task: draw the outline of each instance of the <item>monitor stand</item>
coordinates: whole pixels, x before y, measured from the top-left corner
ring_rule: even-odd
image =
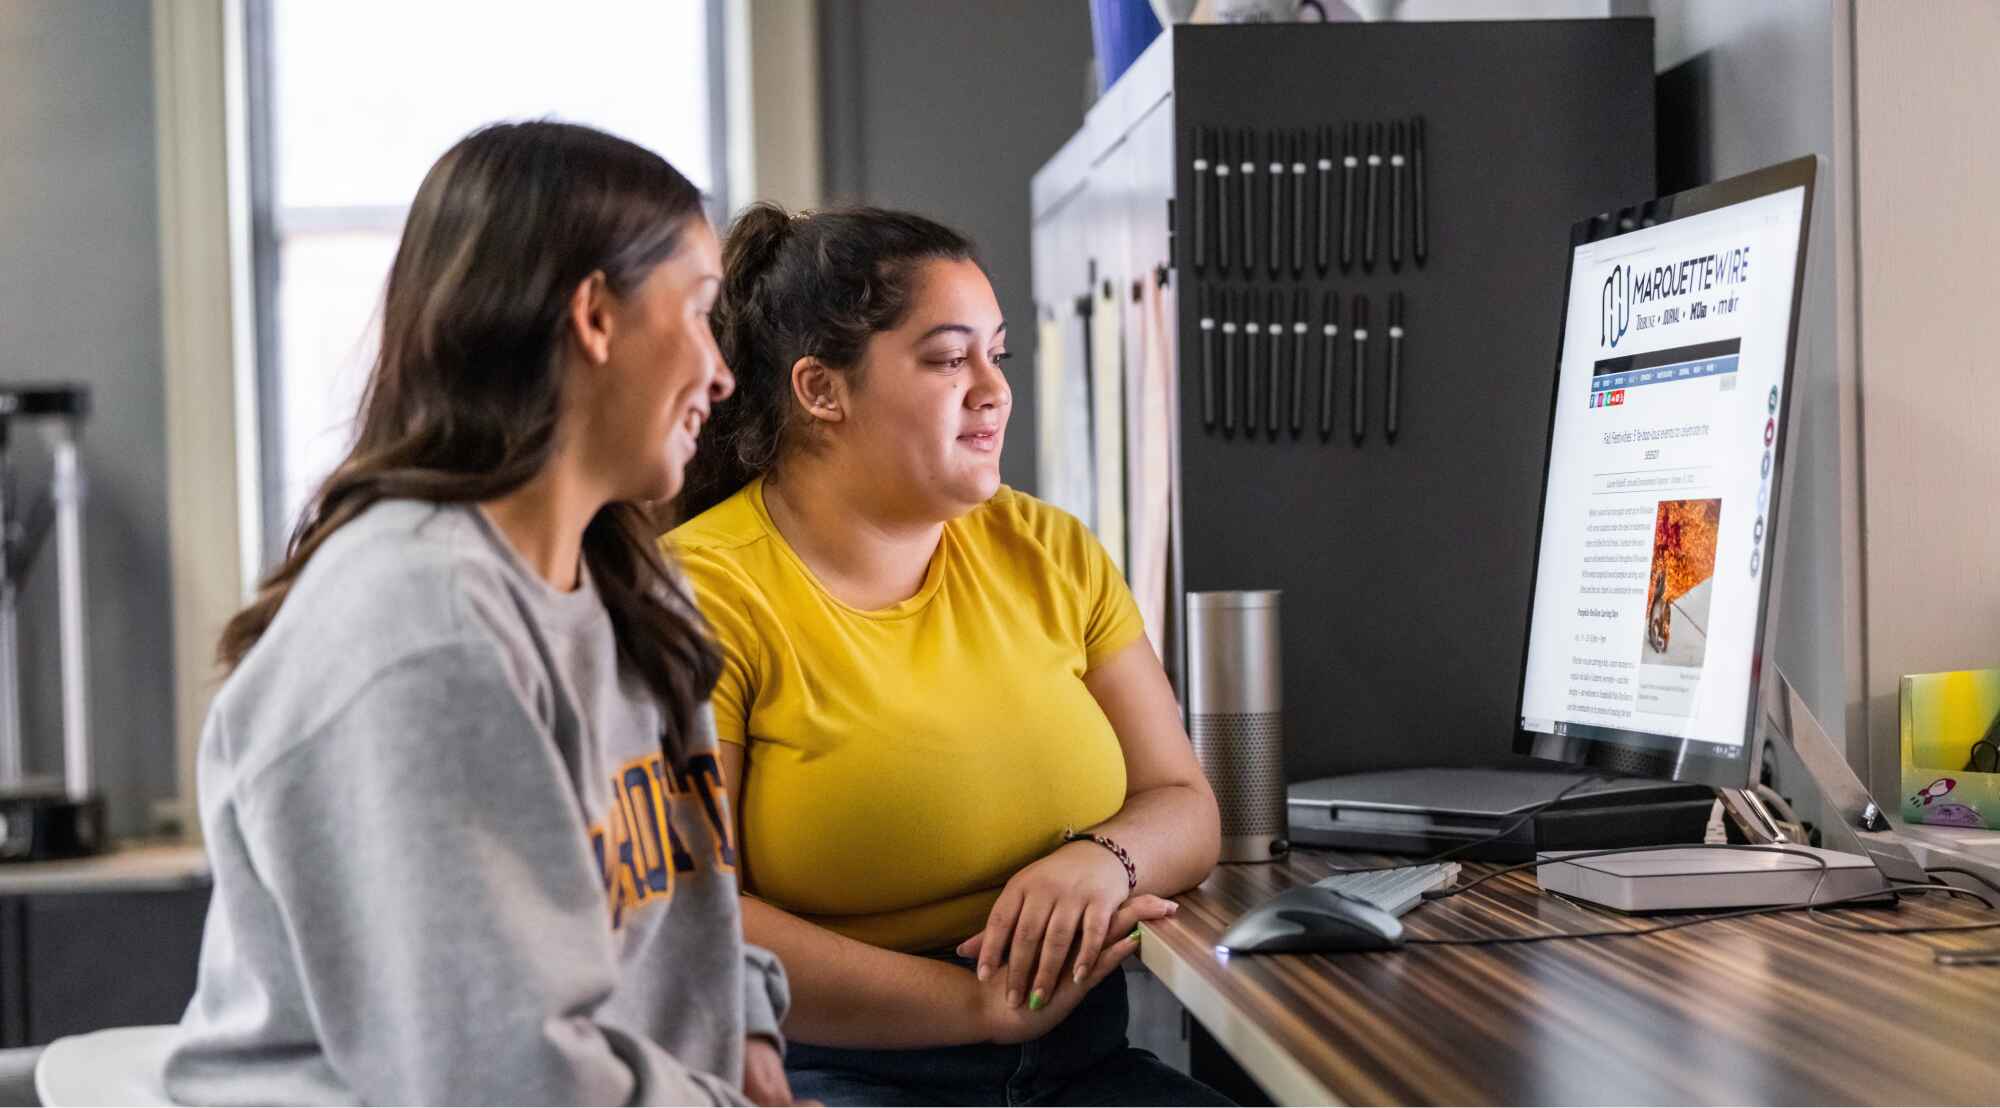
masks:
[[[1625,912],[1710,910],[1834,900],[1880,892],[1886,899],[1892,882],[1925,883],[1927,874],[1894,833],[1885,816],[1782,672],[1773,667],[1776,680],[1765,683],[1763,720],[1750,761],[1751,777],[1756,778],[1763,736],[1789,742],[1816,787],[1822,803],[1821,849],[1795,840],[1751,789],[1721,789],[1723,800],[1753,845],[1781,847],[1786,851],[1722,850],[1701,847],[1611,855],[1568,862],[1553,854],[1536,872],[1543,889]]]

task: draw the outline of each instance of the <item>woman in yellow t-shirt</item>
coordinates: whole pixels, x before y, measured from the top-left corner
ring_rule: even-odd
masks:
[[[788,1065],[794,1093],[832,1103],[1226,1103],[1218,1094],[1125,1043],[1126,1005],[1119,963],[1136,949],[1135,923],[1171,913],[1169,897],[1201,881],[1218,857],[1218,813],[1128,589],[1096,539],[1073,517],[1001,485],[998,465],[1010,410],[1004,319],[970,242],[940,224],[907,214],[863,208],[795,216],[762,204],[740,216],[728,239],[715,328],[739,388],[704,429],[672,536],[725,659],[714,702],[745,890],[745,937],[781,956],[793,986]]]

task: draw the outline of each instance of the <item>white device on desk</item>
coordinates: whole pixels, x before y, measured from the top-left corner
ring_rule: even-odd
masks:
[[[1573,234],[1518,719],[1516,752],[1610,773],[1716,785],[1757,842],[1784,843],[1785,835],[1748,787],[1758,780],[1763,739],[1789,740],[1824,796],[1827,869],[1802,856],[1700,849],[1545,863],[1538,872],[1543,887],[1615,907],[1691,909],[1791,903],[1887,889],[1886,879],[1927,880],[1772,661],[1772,614],[1779,604],[1794,353],[1816,160],[1809,157],[1576,224]]]

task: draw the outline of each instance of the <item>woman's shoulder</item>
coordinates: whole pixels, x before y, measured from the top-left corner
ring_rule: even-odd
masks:
[[[481,535],[471,507],[412,500],[385,500],[373,504],[328,536],[301,572],[287,599],[287,608],[295,601],[337,603],[349,611],[380,610],[397,612],[411,618],[449,606],[452,585],[505,570]]]
[[[1053,556],[1061,558],[1071,555],[1077,543],[1089,538],[1089,530],[1076,516],[1054,505],[1003,484],[996,494],[962,518],[960,529],[973,539],[1003,544],[1030,544]]]
[[[391,499],[370,506],[328,536],[296,578],[271,623],[220,688],[213,711],[275,754],[313,731],[383,675],[412,667],[511,666],[527,636],[511,626],[526,618],[508,589],[505,561],[483,537],[471,507]]]
[[[754,482],[671,530],[662,538],[662,545],[672,551],[727,556],[728,552],[758,544],[768,533],[753,501],[757,486]]]
[[[404,651],[421,651],[449,641],[480,642],[521,639],[520,626],[545,614],[520,580],[526,569],[513,565],[473,506],[390,499],[371,505],[326,538],[299,574],[259,645],[265,654],[312,654],[327,659],[328,669],[363,668]],[[568,615],[589,615],[580,604],[559,605],[548,622],[561,623]]]
[[[712,601],[719,595],[761,591],[769,576],[779,570],[780,557],[770,539],[770,532],[753,498],[757,486],[753,483],[660,537],[659,544],[666,561],[675,568],[700,601]]]

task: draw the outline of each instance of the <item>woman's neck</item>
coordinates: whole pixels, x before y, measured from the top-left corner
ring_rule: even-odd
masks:
[[[591,520],[607,501],[558,457],[526,484],[502,496],[478,505],[536,575],[561,592],[569,592],[578,588],[583,534]]]
[[[915,595],[921,588],[944,531],[942,521],[895,520],[861,490],[866,486],[837,472],[835,463],[804,459],[765,479],[764,504],[779,532],[817,578],[839,601],[865,611],[890,607]]]

